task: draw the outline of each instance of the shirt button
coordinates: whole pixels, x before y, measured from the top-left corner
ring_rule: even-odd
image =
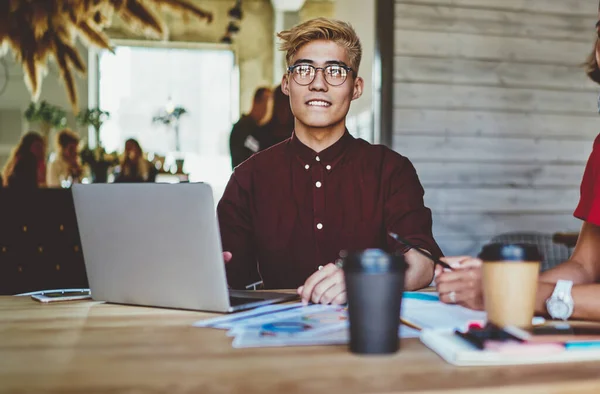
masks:
[[[322,223],[318,223],[316,226],[317,229],[320,230],[323,228],[323,224]]]
[[[327,165],[326,168],[327,170],[331,170],[331,165]]]
[[[320,162],[320,157],[318,156],[316,156],[315,160],[318,162]]]
[[[310,167],[307,163],[304,167],[307,171]]]
[[[322,184],[320,181],[317,181],[315,184],[316,187],[319,188],[323,185]]]

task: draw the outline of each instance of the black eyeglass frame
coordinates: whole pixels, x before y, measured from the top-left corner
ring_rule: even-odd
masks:
[[[341,86],[347,80],[349,71],[354,73],[354,70],[352,68],[342,64],[330,64],[323,67],[316,67],[310,64],[298,64],[287,67],[287,72],[291,75],[295,82],[302,86],[306,86],[311,84],[315,79],[318,71],[321,70],[323,71],[325,82],[332,86]],[[346,75],[341,83],[337,84],[333,84],[327,79],[327,75],[325,70],[330,67],[340,67],[346,71]],[[310,67],[315,71],[312,73],[312,77],[309,82],[305,83],[298,82],[294,76],[294,70],[301,66],[306,66]]]

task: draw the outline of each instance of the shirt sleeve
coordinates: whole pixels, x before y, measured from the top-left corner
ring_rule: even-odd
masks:
[[[432,217],[431,210],[424,205],[424,190],[418,178],[415,168],[408,159],[402,158],[401,162],[395,165],[390,181],[390,190],[389,195],[385,203],[384,210],[386,230],[393,232],[406,239],[412,243],[428,251],[438,258],[444,255],[432,236]],[[399,244],[390,237],[387,237],[390,250],[401,250],[405,253],[409,248]]]
[[[243,289],[248,285],[261,280],[258,272],[255,248],[253,241],[253,229],[250,211],[250,203],[249,192],[240,184],[250,175],[245,171],[236,170],[232,175],[217,208],[220,229],[223,247],[223,251],[232,252],[232,258],[226,265],[228,284],[233,289]]]
[[[580,189],[580,201],[574,213],[574,216],[587,222],[600,226],[600,134],[596,139],[592,153],[589,158],[586,167]]]

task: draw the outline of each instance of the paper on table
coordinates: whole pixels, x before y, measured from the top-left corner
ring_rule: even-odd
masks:
[[[262,336],[258,330],[250,330],[240,331],[233,341],[232,345],[234,348],[267,347],[300,346],[335,345],[343,345],[349,343],[349,334],[348,329],[338,329],[338,330],[313,336]],[[419,331],[404,325],[400,325],[399,330],[399,338],[419,338]]]
[[[452,330],[462,330],[468,328],[469,323],[474,322],[486,323],[487,319],[487,314],[483,311],[476,311],[457,305],[451,305],[440,302],[437,293],[406,292],[403,297],[401,313],[401,320],[406,323],[421,329]],[[543,324],[546,320],[542,317],[535,317],[531,320],[533,325]]]
[[[474,312],[462,307],[443,304],[439,302],[437,293],[405,292],[403,299],[402,316],[404,320],[420,328],[438,328],[443,327],[458,328],[473,320],[485,320],[485,313]],[[317,305],[303,306],[301,302],[291,304],[282,304],[270,305],[253,309],[248,311],[225,315],[199,321],[193,324],[196,327],[206,327],[230,330],[228,335],[235,336],[237,331],[251,325],[258,325],[295,316],[304,313],[326,310],[333,306]]]
[[[303,306],[300,302],[297,308],[262,315],[239,321],[233,324],[218,325],[214,328],[229,328],[227,335],[232,337],[247,329],[260,329],[263,325],[275,322],[289,326],[300,326],[304,327],[299,334],[314,334],[338,330],[348,326],[347,312],[345,306],[325,305],[309,305]]]
[[[207,327],[221,329],[231,329],[237,327],[243,327],[249,325],[262,323],[288,316],[290,314],[295,315],[298,309],[303,308],[313,308],[326,307],[328,306],[312,305],[304,306],[299,301],[298,303],[269,305],[252,309],[251,310],[224,315],[213,318],[201,320],[194,323],[193,326],[198,327]],[[404,298],[412,298],[420,300],[434,301],[439,299],[437,293],[409,292],[404,292]]]
[[[262,336],[270,337],[279,336],[292,336],[296,337],[307,336],[313,337],[326,333],[343,329],[348,327],[348,317],[346,307],[338,305],[308,305],[300,308],[296,308],[292,310],[275,313],[247,320],[232,327],[227,335],[234,336],[247,331],[257,331]]]
[[[433,301],[411,298],[404,298],[402,302],[401,315],[402,320],[421,329],[453,330],[466,328],[469,323],[475,321],[482,322],[486,322],[486,313],[482,311],[476,311],[457,305],[451,305],[445,304],[439,301]]]
[[[302,307],[302,303],[294,303],[292,304],[281,304],[269,305],[252,309],[247,311],[235,313],[198,321],[192,325],[196,327],[206,327],[224,329],[229,329],[238,325],[245,325],[250,324],[255,319],[259,320],[268,316],[269,318],[279,312],[292,310]]]

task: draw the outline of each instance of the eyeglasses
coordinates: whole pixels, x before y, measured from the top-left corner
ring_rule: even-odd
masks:
[[[291,74],[294,81],[300,85],[305,86],[311,84],[315,79],[317,71],[322,70],[326,82],[332,86],[338,86],[344,83],[347,78],[348,72],[353,70],[349,67],[343,65],[335,64],[328,65],[324,67],[317,67],[307,64],[301,64],[288,67],[288,72]]]

